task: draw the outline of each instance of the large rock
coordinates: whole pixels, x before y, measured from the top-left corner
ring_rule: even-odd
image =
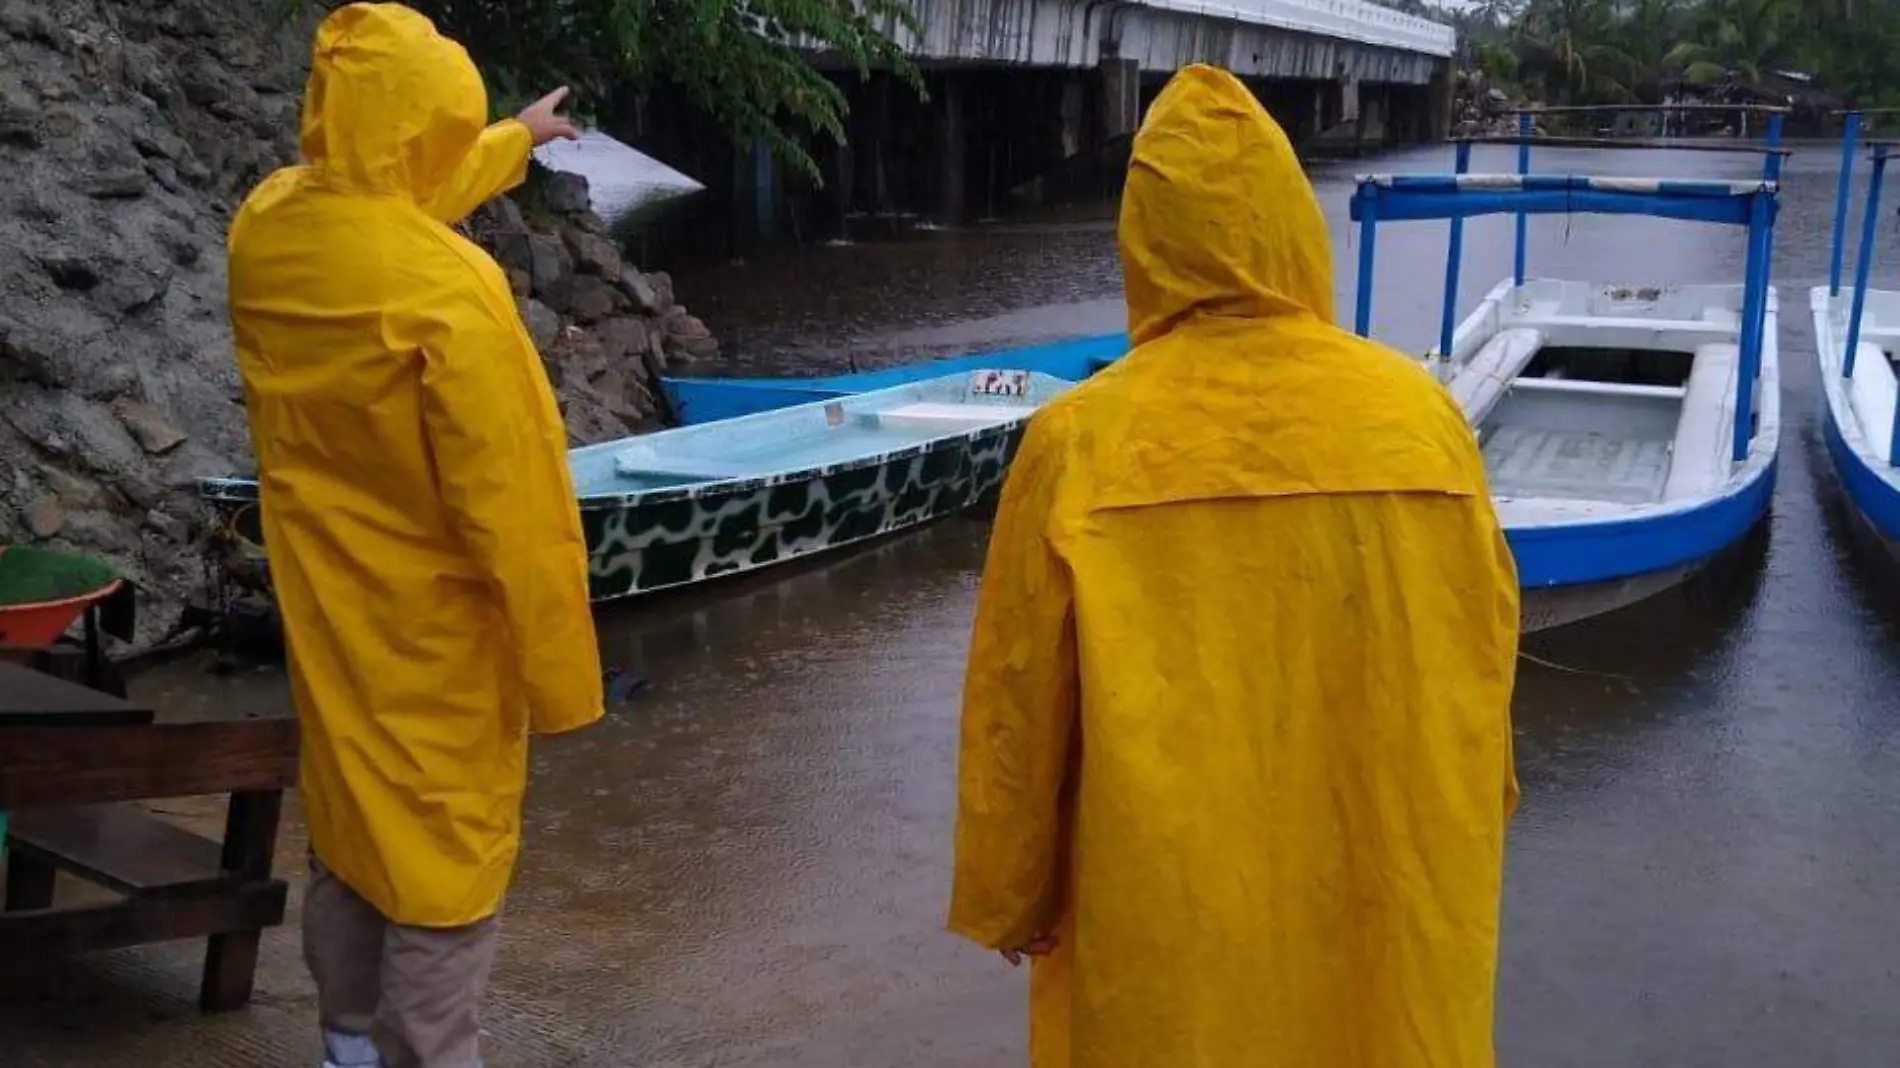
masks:
[[[576,322],[584,325],[596,323],[612,314],[617,308],[618,296],[613,288],[602,279],[592,275],[582,275],[573,279],[569,313]]]
[[[670,305],[662,302],[659,290],[652,279],[631,267],[624,267],[621,276],[621,289],[630,299],[634,308],[646,316],[657,317],[665,313]]]
[[[632,316],[617,316],[599,323],[594,332],[607,359],[615,364],[636,360],[650,350],[651,338],[646,322],[640,318]]]
[[[538,350],[545,352],[559,340],[561,329],[561,319],[558,313],[539,301],[530,298],[519,300],[519,310],[524,324]]]
[[[489,243],[490,250],[497,263],[507,270],[525,272],[532,275],[534,260],[534,251],[530,234],[521,228],[492,233]]]
[[[618,249],[611,240],[599,235],[576,229],[568,229],[563,236],[571,254],[575,269],[584,274],[611,280],[622,279],[622,260]]]
[[[573,290],[572,264],[564,244],[557,237],[541,234],[530,236],[532,295],[558,313],[566,313],[571,302]]]
[[[584,213],[591,210],[591,195],[587,179],[581,175],[564,172],[549,172],[543,184],[546,205],[550,211],[563,215]]]
[[[141,166],[100,173],[82,181],[80,188],[90,196],[99,199],[123,199],[136,198],[145,195],[151,184],[151,179],[146,169]]]
[[[44,496],[33,501],[26,511],[26,527],[33,537],[40,539],[52,538],[59,533],[65,522],[65,511],[58,499],[52,496]]]
[[[123,399],[113,409],[132,436],[148,454],[163,455],[183,444],[190,437],[186,432],[174,425],[166,415],[151,405]]]

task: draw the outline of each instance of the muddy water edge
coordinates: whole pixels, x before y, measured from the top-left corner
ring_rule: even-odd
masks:
[[[496,1064],[998,1066],[1025,1063],[1021,976],[939,932],[949,868],[957,696],[986,527],[966,520],[780,577],[603,613],[604,656],[650,679],[650,686],[593,732],[537,747],[523,859],[490,1014]],[[1887,1063],[1900,1041],[1900,927],[1890,909],[1900,859],[1900,593],[1892,565],[1857,540],[1821,447],[1806,288],[1824,274],[1835,165],[1831,149],[1811,145],[1792,162],[1777,248],[1786,421],[1773,518],[1747,545],[1683,590],[1606,619],[1527,642],[1515,712],[1523,802],[1511,833],[1499,984],[1503,1065],[1857,1065]],[[678,279],[733,355],[730,373],[804,373],[1118,329],[1121,315],[1112,216],[1105,210],[759,256]],[[1642,219],[1535,220],[1534,272],[1642,284],[1739,278],[1741,235]],[[1435,337],[1445,231],[1440,223],[1382,231],[1377,324],[1381,336],[1419,352]],[[220,679],[182,663],[140,677],[138,689],[170,706],[281,709],[285,686],[275,672]],[[1748,160],[1681,154],[1582,157],[1548,153],[1539,168],[1746,177]],[[1467,230],[1464,307],[1509,270],[1509,222],[1491,219]],[[1346,219],[1350,168],[1315,170],[1335,240],[1340,318],[1348,315],[1354,248]],[[307,1015],[308,991],[288,958],[263,984],[295,1021]],[[1444,152],[1380,160],[1390,170],[1443,169]],[[0,1034],[47,1035],[0,1015]],[[1477,169],[1510,165],[1481,151]]]

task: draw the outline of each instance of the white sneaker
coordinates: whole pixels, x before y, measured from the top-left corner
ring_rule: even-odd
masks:
[[[382,1068],[383,1063],[373,1042],[368,1036],[344,1034],[325,1030],[323,1037],[326,1057],[320,1068]]]

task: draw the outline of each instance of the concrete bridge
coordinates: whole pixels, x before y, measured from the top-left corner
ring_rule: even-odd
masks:
[[[1443,71],[1457,44],[1452,28],[1361,0],[1002,0],[915,0],[913,8],[924,31],[919,36],[892,24],[885,27],[919,62],[931,66],[966,63],[1081,69],[1118,58],[1137,65],[1141,71],[1166,74],[1197,61],[1222,66],[1243,77],[1266,79],[1356,80],[1423,85]]]
[[[832,71],[851,103],[847,145],[812,144],[825,172],[825,189],[813,191],[768,158],[762,146],[721,160],[706,156],[707,130],[684,136],[675,147],[627,137],[656,156],[708,182],[725,205],[737,238],[837,232],[851,216],[917,214],[948,221],[995,214],[1009,202],[1113,191],[1125,166],[1128,142],[1147,105],[1172,72],[1197,61],[1227,68],[1246,81],[1304,151],[1339,153],[1443,137],[1450,127],[1452,28],[1359,0],[911,0],[921,33],[891,23],[884,27],[925,75],[927,100],[886,73],[862,81],[842,57],[812,52],[814,63]]]

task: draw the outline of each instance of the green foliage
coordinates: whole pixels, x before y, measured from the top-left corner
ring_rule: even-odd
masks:
[[[1549,103],[1658,102],[1666,85],[1677,79],[1700,84],[1728,82],[1754,86],[1776,70],[1797,70],[1814,75],[1818,86],[1867,107],[1900,96],[1900,67],[1889,59],[1900,49],[1900,0],[1486,0],[1457,18],[1466,62]],[[1508,66],[1492,49],[1507,48],[1516,64],[1509,78],[1500,78]]]
[[[803,129],[843,142],[847,102],[843,91],[808,62],[800,49],[834,54],[864,78],[874,69],[891,69],[922,93],[921,77],[893,38],[919,29],[907,0],[406,0],[466,47],[482,69],[497,103],[512,110],[555,86],[570,85],[577,115],[606,118],[627,90],[638,94],[663,83],[676,87],[687,100],[721,122],[741,142],[762,137],[776,153],[818,183],[818,169],[796,134]],[[338,7],[344,0],[278,0],[291,15],[310,7]]]

